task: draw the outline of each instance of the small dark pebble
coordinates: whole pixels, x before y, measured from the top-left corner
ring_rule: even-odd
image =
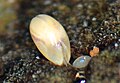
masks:
[[[0,78],[4,73],[4,63],[2,59],[0,57]]]

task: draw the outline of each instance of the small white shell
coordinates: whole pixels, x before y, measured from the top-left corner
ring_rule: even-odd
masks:
[[[91,57],[89,56],[82,56],[78,57],[73,63],[73,66],[77,68],[82,68],[86,67],[91,59]]]
[[[41,15],[38,15],[31,20],[30,27],[30,32],[33,40],[35,44],[39,50],[46,58],[52,62],[57,65],[60,65],[65,64],[65,65],[69,64],[70,56],[71,58],[70,48],[70,44],[69,39],[63,27],[60,23],[50,16],[43,14],[39,14]]]

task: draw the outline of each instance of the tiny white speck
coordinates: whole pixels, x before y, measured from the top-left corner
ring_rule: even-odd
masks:
[[[113,44],[116,46],[114,47],[118,47],[118,43]]]
[[[112,36],[113,36],[113,34],[109,34]]]
[[[37,77],[33,74],[32,77],[35,78]]]
[[[104,21],[105,24],[109,24],[109,22],[108,21]]]
[[[105,38],[106,38],[106,34],[105,36],[102,37]]]
[[[38,56],[36,56],[36,59],[40,59],[40,57]]]
[[[54,70],[54,68],[49,69],[52,70]]]
[[[83,27],[87,27],[88,26],[88,22],[85,20],[83,23]]]
[[[82,80],[81,83],[85,83],[85,80]]]
[[[120,42],[120,39],[117,40]]]
[[[96,21],[96,18],[94,17],[93,16],[92,21]]]
[[[78,4],[77,6],[78,8],[82,8],[84,6],[82,4]]]
[[[38,70],[37,73],[38,74],[42,72],[41,70]]]

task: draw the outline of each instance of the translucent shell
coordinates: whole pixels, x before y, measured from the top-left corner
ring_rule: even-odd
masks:
[[[52,62],[57,65],[60,65],[65,64],[65,65],[69,64],[70,56],[71,58],[70,48],[70,44],[69,39],[63,27],[60,23],[50,16],[43,14],[39,14],[41,15],[38,15],[31,20],[30,27],[30,33],[33,40],[35,44],[39,50],[46,58]]]
[[[81,56],[76,59],[73,63],[73,66],[77,68],[82,68],[86,67],[91,59],[91,57],[86,55],[87,56]]]

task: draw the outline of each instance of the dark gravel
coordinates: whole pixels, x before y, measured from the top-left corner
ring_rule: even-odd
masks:
[[[63,0],[38,0],[34,1],[26,0],[18,0],[16,3],[17,7],[15,11],[17,15],[17,19],[16,20],[11,22],[12,24],[8,24],[6,30],[7,31],[3,34],[0,33],[0,83],[72,83],[75,81],[75,77],[77,70],[74,68],[67,66],[59,66],[55,65],[49,61],[45,58],[43,56],[38,50],[34,44],[31,38],[29,31],[29,24],[31,19],[35,16],[39,14],[47,14],[53,17],[59,21],[64,27],[69,37],[71,46],[72,57],[70,61],[71,63],[78,57],[85,54],[89,55],[89,51],[95,46],[99,47],[100,51],[99,55],[95,57],[94,56],[85,71],[86,73],[86,78],[88,82],[89,83],[120,83],[120,48],[120,7],[119,0],[69,0],[71,1],[66,0],[62,1]]]

